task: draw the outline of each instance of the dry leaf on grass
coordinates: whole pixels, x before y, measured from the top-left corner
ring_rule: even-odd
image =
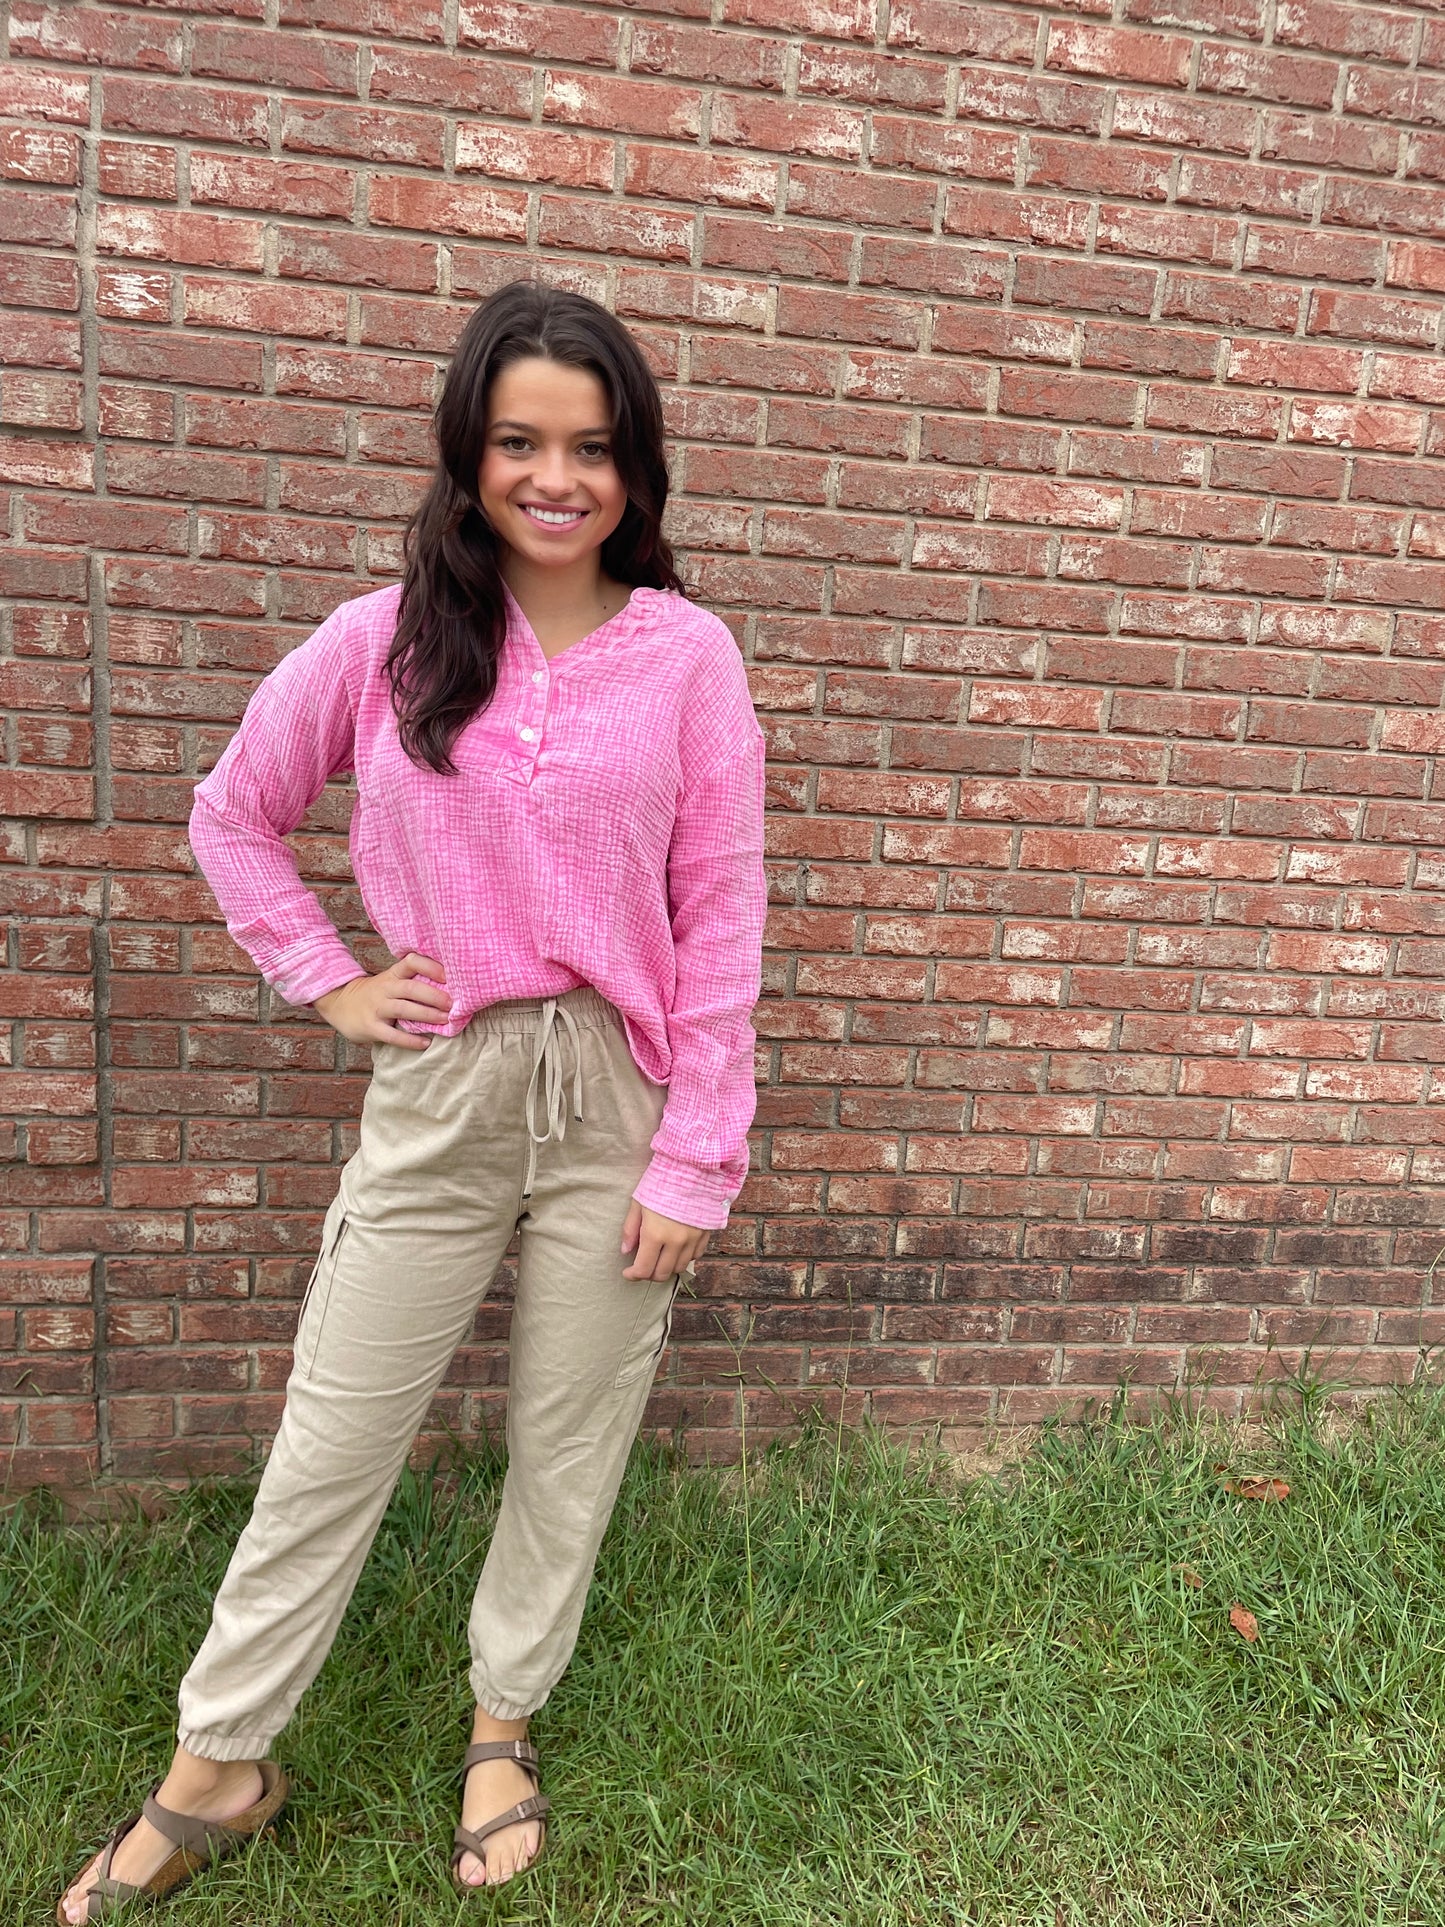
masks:
[[[1203,1586],[1203,1579],[1192,1567],[1185,1563],[1177,1564],[1175,1569],[1189,1586],[1197,1589]]]
[[[1224,1489],[1230,1494],[1250,1499],[1270,1501],[1282,1500],[1288,1495],[1290,1488],[1285,1481],[1277,1477],[1247,1475],[1239,1478],[1225,1480]]]
[[[1231,1607],[1229,1618],[1231,1626],[1248,1642],[1256,1642],[1258,1635],[1257,1621],[1254,1614],[1236,1602]]]

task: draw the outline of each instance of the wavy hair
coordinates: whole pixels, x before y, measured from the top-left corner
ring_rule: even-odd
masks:
[[[601,565],[612,578],[629,585],[683,592],[683,585],[660,525],[670,483],[663,450],[663,412],[657,381],[629,331],[604,306],[578,293],[523,279],[498,288],[473,312],[457,342],[433,419],[438,459],[429,489],[407,524],[404,539],[404,574],[396,630],[385,664],[402,744],[411,761],[454,775],[451,749],[459,732],[492,699],[507,623],[498,537],[481,509],[477,479],[484,449],[489,389],[499,370],[524,357],[539,357],[592,372],[602,383],[611,407],[611,456],[626,491],[626,505],[619,525],[601,544]]]

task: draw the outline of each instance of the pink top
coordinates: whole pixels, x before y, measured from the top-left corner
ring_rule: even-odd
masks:
[[[651,1209],[696,1228],[721,1228],[748,1172],[747,1132],[756,1111],[751,1013],[759,997],[766,890],[763,860],[764,743],[736,642],[723,621],[680,594],[636,587],[624,609],[549,661],[511,591],[496,692],[453,743],[454,778],[415,765],[401,748],[383,663],[394,634],[400,583],[343,604],[256,686],[235,735],[195,793],[189,839],[233,937],[286,1000],[301,1005],[365,973],[300,875],[286,837],[334,775],[354,769],[357,791],[349,835],[353,872],[372,925],[396,958],[412,950],[441,962],[454,1005],[445,1022],[399,1024],[409,1031],[455,1035],[479,1008],[500,999],[549,996],[588,982],[620,1010],[634,1061],[669,1092],[648,1168],[632,1196]]]

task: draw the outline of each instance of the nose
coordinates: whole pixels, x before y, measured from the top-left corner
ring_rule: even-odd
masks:
[[[543,450],[539,455],[533,478],[534,485],[542,492],[550,496],[564,497],[572,493],[573,481],[568,455],[562,450],[554,449],[550,451]]]

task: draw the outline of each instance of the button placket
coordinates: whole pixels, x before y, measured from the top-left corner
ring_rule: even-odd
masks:
[[[533,700],[530,706],[533,721],[520,723],[517,733],[520,742],[531,745],[535,743],[541,734],[541,721],[546,701],[545,685],[547,680],[546,669],[535,669],[531,672],[530,679],[533,689]],[[534,751],[528,764],[534,764],[536,755]]]

